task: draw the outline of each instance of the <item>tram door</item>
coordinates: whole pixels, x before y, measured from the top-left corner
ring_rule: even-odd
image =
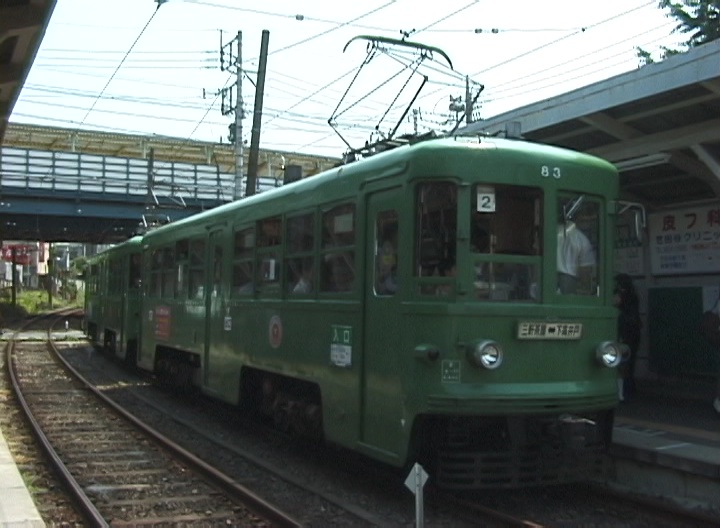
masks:
[[[401,290],[405,287],[399,280],[399,269],[408,265],[407,257],[399,254],[400,242],[407,236],[406,227],[400,224],[398,205],[401,201],[402,190],[398,188],[371,194],[369,198],[366,220],[366,236],[365,291],[363,378],[361,382],[362,400],[362,428],[361,437],[363,442],[389,452],[397,452],[402,430],[402,413],[403,403],[401,382],[403,369],[407,368],[402,359],[403,352],[400,347],[402,340],[402,329],[399,298]]]
[[[217,372],[218,367],[217,362],[218,354],[214,353],[214,349],[221,345],[223,319],[222,315],[224,292],[223,293],[222,268],[223,260],[222,231],[216,230],[209,233],[205,286],[205,314],[203,372],[202,384],[207,392],[213,392],[218,390],[218,383],[213,374]]]

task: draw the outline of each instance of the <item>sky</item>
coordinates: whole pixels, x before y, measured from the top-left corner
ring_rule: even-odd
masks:
[[[228,125],[235,122],[233,114],[223,115],[221,90],[236,83],[236,74],[221,66],[221,43],[228,63],[238,31],[242,33],[243,140],[250,143],[262,31],[269,31],[267,64],[260,136],[260,148],[337,157],[349,148],[392,134],[451,130],[460,114],[451,109],[451,98],[465,97],[467,85],[475,101],[474,118],[487,118],[636,69],[640,65],[635,51],[639,46],[658,57],[662,46],[677,47],[684,35],[672,32],[676,24],[654,1],[634,0],[516,0],[508,3],[495,0],[368,0],[356,2],[333,0],[267,0],[261,3],[247,0],[167,0],[159,6],[154,0],[59,0],[10,122],[170,137],[227,143]],[[388,45],[368,54],[368,40],[353,39],[364,34],[414,42],[442,50],[453,66],[437,51],[420,58],[411,46]]]

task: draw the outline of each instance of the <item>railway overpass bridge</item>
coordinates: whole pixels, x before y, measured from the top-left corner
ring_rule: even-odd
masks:
[[[57,242],[113,243],[124,240],[160,222],[172,221],[232,201],[235,195],[234,151],[232,145],[218,144],[155,136],[141,136],[76,130],[9,123],[0,152],[0,239]],[[334,166],[338,159],[262,149],[259,154],[258,192],[281,185],[288,180],[310,176]],[[240,195],[245,195],[243,180]]]
[[[158,221],[173,220],[231,201],[235,194],[234,155],[232,146],[153,136],[136,136],[13,124],[9,120],[58,0],[0,0],[0,240],[23,240],[110,243],[121,241]],[[279,185],[289,178],[309,176],[332,166],[338,160],[274,151],[260,151],[259,190]]]

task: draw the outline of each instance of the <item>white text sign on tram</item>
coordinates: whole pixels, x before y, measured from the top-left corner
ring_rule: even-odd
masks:
[[[521,322],[518,326],[517,338],[522,339],[544,339],[567,340],[573,340],[580,339],[582,335],[582,323],[538,322]]]

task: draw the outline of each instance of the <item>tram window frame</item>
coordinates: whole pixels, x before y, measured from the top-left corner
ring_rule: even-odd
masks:
[[[604,228],[603,219],[604,203],[601,196],[577,191],[562,190],[558,192],[557,207],[557,219],[558,243],[556,264],[558,273],[558,286],[556,291],[559,297],[565,297],[569,295],[587,298],[596,298],[600,296],[603,258],[603,244],[602,233]],[[569,286],[564,283],[560,269],[561,250],[560,234],[569,227],[576,228],[591,245],[594,266],[586,266],[592,268],[576,280],[572,280],[573,285]]]
[[[214,245],[212,259],[212,288],[211,292],[213,297],[219,297],[222,295],[223,285],[223,246],[221,245],[218,239]]]
[[[98,291],[98,264],[91,264],[89,268],[89,274],[88,289],[89,293],[96,294]]]
[[[124,276],[123,270],[124,264],[124,258],[113,258],[108,260],[108,294],[121,294],[124,290],[123,278]]]
[[[155,248],[151,250],[147,256],[148,261],[149,278],[147,286],[147,296],[160,299],[162,291],[162,262],[163,254],[161,248]]]
[[[274,297],[281,294],[282,276],[282,258],[283,224],[281,215],[272,216],[256,221],[256,248],[255,255],[256,259],[255,278],[256,289],[259,295]]]
[[[190,265],[190,239],[184,239],[176,242],[175,247],[176,254],[175,255],[175,279],[176,283],[175,290],[175,298],[180,299],[184,299],[188,298]]]
[[[193,299],[197,300],[204,299],[206,256],[207,243],[204,237],[190,238],[190,261],[188,287],[188,299]]]
[[[417,292],[422,295],[448,297],[456,294],[456,281],[453,276],[457,265],[458,202],[460,193],[457,183],[444,179],[433,179],[420,182],[415,186],[414,265],[413,274],[417,284]]]
[[[286,217],[285,222],[285,247],[286,251],[284,259],[285,265],[285,276],[287,283],[285,288],[290,297],[313,295],[317,289],[317,269],[315,255],[316,232],[315,234],[316,219],[315,212],[310,212]]]
[[[348,294],[356,291],[355,244],[357,233],[357,218],[355,202],[345,202],[323,209],[321,213],[321,244],[319,260],[320,270],[320,277],[319,292],[326,294]]]
[[[235,296],[252,295],[255,290],[254,256],[256,235],[255,230],[255,225],[243,228],[236,229],[233,234],[233,269],[231,291],[231,296]]]
[[[509,302],[536,303],[541,301],[543,242],[544,227],[549,225],[544,210],[545,190],[539,186],[480,182],[472,186],[469,248],[472,268],[461,272],[471,277],[473,299],[483,302]]]
[[[140,253],[134,253],[128,256],[128,285],[130,289],[139,289],[142,285],[142,261]]]
[[[167,246],[163,248],[162,282],[162,298],[174,298],[176,276],[175,259],[175,247],[174,246]]]
[[[377,212],[375,220],[374,246],[375,250],[374,287],[374,293],[378,296],[394,296],[398,293],[399,247],[399,214],[397,209],[390,209]]]

